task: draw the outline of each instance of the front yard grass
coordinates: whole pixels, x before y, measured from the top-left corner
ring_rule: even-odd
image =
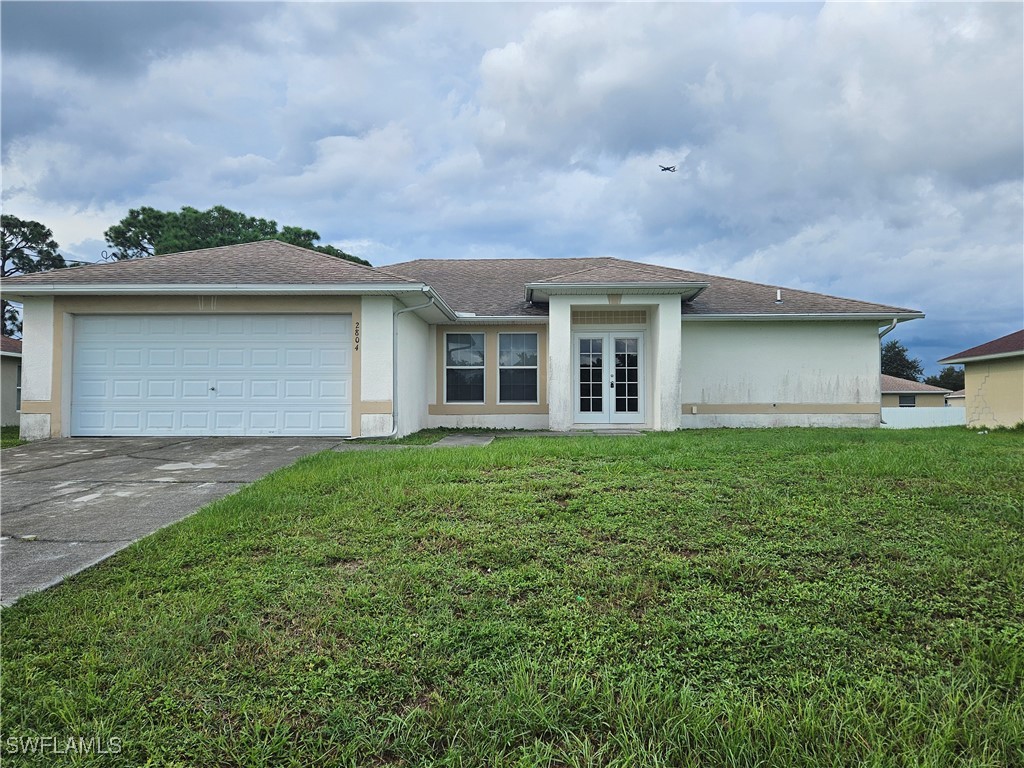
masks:
[[[792,430],[686,432],[621,438],[508,439],[485,448],[315,455],[303,459],[59,586],[2,611],[2,750],[12,738],[49,734],[122,739],[119,756],[78,756],[77,764],[185,765],[716,766],[1019,766],[1024,764],[1024,448],[1019,434],[952,430]],[[53,754],[24,760],[52,766]]]

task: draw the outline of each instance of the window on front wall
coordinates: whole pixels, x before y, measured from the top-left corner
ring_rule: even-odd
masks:
[[[16,401],[15,410],[19,413],[21,409],[22,391],[22,365],[18,363],[16,371],[16,386],[15,391]]]
[[[500,333],[499,338],[499,403],[538,403],[538,337],[536,333]]]
[[[899,395],[899,407],[915,407],[916,403],[916,395]]]
[[[445,338],[445,398],[447,403],[484,403],[484,370],[485,358],[483,333],[448,333]]]

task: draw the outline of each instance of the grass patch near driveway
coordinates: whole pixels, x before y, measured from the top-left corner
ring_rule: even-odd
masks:
[[[479,448],[317,454],[257,482],[43,594],[30,596],[2,613],[3,737],[49,734],[119,737],[123,763],[165,765],[737,766],[774,765],[1015,766],[1024,763],[1024,452],[1019,434],[947,430],[817,430],[707,431],[630,437],[522,438]],[[104,757],[80,757],[79,764],[112,764]],[[53,755],[24,761],[54,765]]]
[[[0,449],[17,446],[25,443],[26,441],[20,439],[20,427],[15,425],[0,427]]]

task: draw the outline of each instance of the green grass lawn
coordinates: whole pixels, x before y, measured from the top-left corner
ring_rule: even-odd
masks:
[[[121,738],[120,760],[129,765],[608,766],[1022,766],[1024,760],[1024,442],[1020,433],[953,430],[820,430],[702,431],[620,438],[500,439],[487,448],[314,455],[284,469],[55,588],[2,611],[2,737],[47,735]],[[117,764],[105,756],[79,759],[79,764]],[[24,762],[52,766],[52,754]]]
[[[26,442],[20,439],[20,429],[17,425],[0,427],[0,449],[20,445]]]

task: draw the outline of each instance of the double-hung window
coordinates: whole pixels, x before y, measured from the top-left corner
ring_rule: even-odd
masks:
[[[534,333],[499,333],[499,403],[538,403],[538,335]]]
[[[899,395],[899,407],[916,407],[916,395]]]
[[[449,403],[484,403],[484,372],[485,358],[483,333],[448,333],[445,337],[445,401]]]

